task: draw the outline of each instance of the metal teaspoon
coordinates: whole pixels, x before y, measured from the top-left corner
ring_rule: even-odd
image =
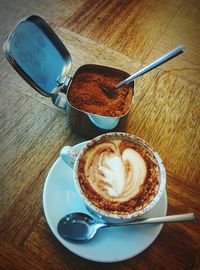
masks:
[[[124,85],[126,85],[130,83],[135,79],[140,76],[141,76],[150,71],[154,69],[168,61],[177,56],[185,51],[185,47],[182,45],[181,45],[177,47],[159,58],[145,67],[129,77],[122,81],[111,89],[107,89],[106,87],[102,87],[103,91],[108,95],[113,93],[115,89],[116,89]]]
[[[57,227],[57,231],[62,238],[69,241],[79,243],[88,241],[92,239],[95,235],[99,229],[109,227],[115,227],[135,225],[148,224],[168,223],[171,222],[179,222],[194,221],[195,217],[194,213],[174,215],[160,217],[156,217],[143,219],[137,219],[131,222],[121,223],[116,223],[104,222],[100,220],[97,220],[90,216],[84,213],[78,213],[72,213],[67,215],[60,220]]]

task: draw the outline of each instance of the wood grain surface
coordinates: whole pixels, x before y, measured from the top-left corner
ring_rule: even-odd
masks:
[[[63,247],[53,235],[44,216],[42,196],[45,179],[50,169],[59,156],[60,149],[65,145],[73,145],[105,132],[94,126],[86,115],[67,107],[66,112],[54,106],[49,98],[45,98],[33,90],[11,67],[0,49],[0,177],[0,269],[67,269],[108,269],[114,270],[149,269],[196,270],[200,268],[200,123],[200,4],[198,0],[79,0],[0,0],[0,43],[1,49],[5,39],[18,20],[27,15],[36,14],[44,18],[60,38],[72,56],[72,68],[70,72],[71,77],[80,66],[91,63],[119,68],[131,74],[175,47],[183,43],[186,47],[186,52],[162,66],[136,80],[134,100],[130,111],[126,117],[122,118],[115,130],[127,132],[141,137],[148,141],[160,155],[165,165],[167,173],[168,214],[195,212],[197,219],[194,223],[166,224],[153,244],[140,254],[128,260],[112,264],[92,262],[75,255]]]

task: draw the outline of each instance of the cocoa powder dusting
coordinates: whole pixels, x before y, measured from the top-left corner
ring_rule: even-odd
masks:
[[[103,86],[110,89],[123,80],[127,77],[127,74],[123,72],[121,73],[117,70],[109,68],[102,69],[104,67],[94,69],[90,68],[86,68],[80,69],[74,77],[70,87],[68,91],[67,97],[70,104],[74,107],[80,110],[87,112],[104,116],[119,117],[127,113],[129,109],[132,102],[133,93],[133,89],[127,85],[115,90],[111,96],[106,95],[102,89],[102,85]]]
[[[152,153],[149,152],[140,145],[131,141],[127,140],[122,140],[119,147],[121,155],[126,148],[131,148],[137,151],[146,161],[147,170],[147,174],[146,178],[137,195],[127,201],[123,202],[116,202],[114,199],[108,200],[103,197],[96,192],[90,184],[87,178],[87,174],[85,170],[85,156],[79,161],[78,172],[79,181],[82,189],[85,195],[88,199],[90,201],[99,208],[103,210],[108,211],[112,213],[125,214],[134,213],[132,212],[138,211],[145,207],[156,195],[159,184],[159,180],[160,174],[157,168],[157,162]],[[126,166],[130,166],[127,163]]]

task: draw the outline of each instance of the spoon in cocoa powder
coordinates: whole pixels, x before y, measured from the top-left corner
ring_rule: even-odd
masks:
[[[61,219],[58,224],[57,229],[60,236],[64,239],[71,242],[82,243],[91,240],[95,235],[99,229],[109,227],[129,226],[133,225],[154,224],[174,222],[179,222],[194,221],[195,217],[194,213],[174,215],[169,216],[157,217],[141,219],[137,219],[131,222],[118,223],[114,223],[104,222],[102,220],[98,220],[84,213],[78,213],[73,213],[69,214]]]
[[[112,88],[111,89],[107,88],[104,86],[102,86],[102,90],[103,90],[105,94],[109,96],[113,94],[116,89],[124,85],[126,85],[130,83],[135,79],[154,69],[168,61],[177,56],[185,51],[185,47],[182,45],[180,46],[179,46],[169,52],[156,60],[145,67],[129,77],[119,83]]]

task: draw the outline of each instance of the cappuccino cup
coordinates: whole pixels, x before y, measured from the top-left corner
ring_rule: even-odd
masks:
[[[61,158],[70,166],[73,167],[73,177],[76,188],[80,196],[90,212],[97,217],[108,221],[112,220],[119,221],[125,221],[136,218],[150,211],[159,201],[166,187],[166,174],[164,166],[161,159],[157,153],[153,151],[152,147],[142,139],[130,134],[119,132],[111,132],[99,136],[87,142],[81,151],[77,151],[74,147],[67,146],[62,149],[60,153]]]

